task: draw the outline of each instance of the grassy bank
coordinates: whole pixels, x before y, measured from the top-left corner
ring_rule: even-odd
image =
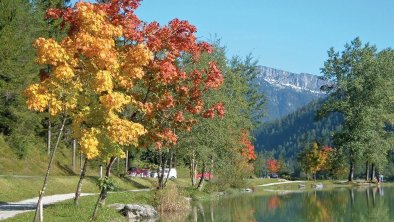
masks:
[[[122,178],[114,177],[118,192],[110,193],[107,200],[106,205],[99,210],[97,221],[124,221],[123,217],[113,209],[106,207],[110,204],[115,203],[121,203],[125,204],[129,203],[148,204],[153,205],[157,204],[155,201],[156,191],[132,192],[127,192],[126,190],[155,187],[156,180],[144,178]],[[98,195],[93,196],[81,197],[79,206],[74,206],[72,200],[63,201],[50,206],[46,207],[44,211],[45,221],[88,221],[90,217]],[[349,183],[325,180],[321,181],[304,181],[300,183],[295,183],[279,184],[261,187],[261,185],[280,182],[283,180],[275,179],[257,179],[251,179],[247,181],[249,188],[253,188],[256,194],[272,195],[272,191],[294,191],[299,192],[314,190],[313,185],[317,183],[323,184],[325,190],[345,187],[360,186],[360,183]],[[18,197],[23,200],[22,196],[37,196],[31,191],[40,186],[42,182],[42,178],[26,178],[4,177],[0,179],[1,188],[5,182],[9,186],[4,186],[7,192],[1,192],[1,199],[8,198],[8,201],[13,198]],[[181,195],[187,197],[197,200],[207,200],[218,197],[217,193],[210,193],[206,191],[201,192],[193,188],[189,187],[189,180],[185,178],[181,178],[174,181],[168,181],[168,185],[176,185]],[[78,177],[71,177],[52,177],[47,195],[62,193],[70,193],[74,191]],[[88,177],[84,185],[83,192],[98,192],[98,188],[95,184],[97,178],[93,177]],[[34,215],[34,211],[16,216],[5,221],[31,221]],[[226,190],[225,197],[229,198],[235,195],[240,195],[243,190],[237,189]],[[12,184],[16,187],[23,187],[23,192],[19,189],[12,189]],[[392,183],[386,183],[381,186],[392,186]],[[299,184],[304,184],[306,188],[300,189]],[[370,185],[375,187],[375,184]]]
[[[32,198],[38,196],[38,193],[42,186],[43,181],[43,177],[22,177],[7,176],[3,177],[0,177],[0,188],[1,186],[0,199],[1,202],[12,202]],[[71,193],[75,192],[79,177],[77,176],[53,176],[50,177],[45,195],[62,194]],[[116,187],[116,191],[121,191],[154,187],[156,180],[145,178],[133,178],[125,177],[127,178],[113,177]],[[89,176],[84,181],[82,191],[85,193],[95,193],[99,192],[98,186],[96,184],[98,177]]]
[[[94,206],[97,200],[97,196],[89,196],[85,197],[81,197],[79,206],[74,205],[72,200],[63,201],[54,205],[47,206],[44,210],[44,220],[53,222],[76,221],[88,221],[93,211]],[[151,204],[153,199],[153,193],[155,193],[151,191],[149,192],[125,192],[113,193],[109,194],[106,203],[106,205],[114,203],[130,203]],[[97,221],[124,221],[123,216],[116,212],[116,210],[103,206],[99,211]],[[20,222],[31,221],[34,216],[34,212],[31,212],[18,215],[5,221],[16,221]]]

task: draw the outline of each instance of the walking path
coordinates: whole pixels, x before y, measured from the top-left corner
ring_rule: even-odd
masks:
[[[306,181],[285,181],[281,182],[277,182],[260,185],[258,185],[256,186],[263,187],[269,186],[282,184],[295,183],[303,183]]]
[[[12,202],[4,203],[0,202],[0,220],[3,220],[12,217],[16,216],[18,214],[36,210],[36,204],[37,206],[38,197],[34,197],[36,198],[27,199],[22,201],[16,202]],[[70,199],[74,199],[75,193],[70,193],[68,194],[60,194],[48,196],[44,196],[43,199],[43,203],[44,207],[48,205]],[[152,189],[137,189],[139,190],[135,190],[123,191],[124,192],[133,192],[148,191]],[[82,193],[81,196],[99,195],[98,194],[98,193]]]

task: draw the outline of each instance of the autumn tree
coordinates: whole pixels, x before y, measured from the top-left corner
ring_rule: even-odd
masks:
[[[166,26],[162,27],[156,22],[148,24],[142,23],[133,13],[140,1],[124,0],[105,4],[77,3],[73,8],[48,10],[47,16],[52,19],[63,19],[63,25],[71,27],[68,36],[58,42],[53,39],[38,38],[35,43],[38,53],[37,63],[49,65],[54,73],[41,72],[41,83],[31,85],[25,92],[30,110],[46,111],[46,104],[50,104],[49,112],[54,116],[61,114],[72,117],[73,137],[78,139],[82,152],[90,159],[96,158],[107,159],[107,177],[116,158],[125,156],[121,146],[137,146],[139,137],[145,134],[142,144],[148,146],[155,144],[158,149],[172,147],[177,141],[176,131],[184,130],[188,131],[196,121],[194,116],[201,116],[212,119],[216,113],[219,117],[224,115],[224,108],[222,103],[205,104],[201,93],[218,89],[223,82],[223,76],[213,61],[208,66],[200,69],[194,68],[188,72],[181,70],[181,55],[188,55],[192,61],[197,61],[202,51],[211,52],[210,44],[198,42],[195,36],[196,28],[187,22],[175,19]],[[98,203],[104,204],[107,191],[103,186]],[[161,178],[160,187],[164,186]],[[96,215],[97,203],[93,218]]]
[[[124,76],[128,76],[129,82],[141,77],[143,67],[147,65],[152,58],[152,54],[144,44],[136,44],[120,49],[116,47],[115,40],[124,35],[122,27],[111,23],[104,6],[81,2],[76,4],[74,9],[65,10],[49,10],[47,15],[56,18],[62,17],[71,27],[69,35],[59,42],[53,39],[40,38],[35,41],[34,45],[37,50],[37,63],[49,65],[53,73],[40,73],[41,82],[29,86],[25,91],[29,109],[41,112],[46,111],[50,103],[50,114],[54,116],[63,115],[63,130],[66,117],[71,117],[74,137],[78,139],[82,152],[90,159],[98,157],[109,159],[107,169],[107,177],[114,160],[118,157],[123,157],[122,145],[138,145],[138,138],[147,132],[143,126],[121,116],[121,111],[127,107],[136,106],[137,101],[126,93],[130,86],[124,86]],[[60,132],[57,144],[53,151],[47,174],[48,175],[61,134]],[[103,203],[107,191],[102,187],[99,200]],[[46,188],[47,179],[46,178],[39,200],[39,204]]]
[[[330,146],[319,147],[318,143],[314,142],[309,146],[306,146],[305,150],[299,154],[299,160],[304,171],[308,178],[309,180],[309,175],[312,174],[314,179],[316,180],[316,173],[322,170],[327,170],[329,167],[330,159],[332,155],[333,148],[329,147]]]
[[[278,160],[274,159],[268,159],[266,162],[266,166],[269,172],[272,173],[276,173],[274,174],[278,173],[281,167]]]

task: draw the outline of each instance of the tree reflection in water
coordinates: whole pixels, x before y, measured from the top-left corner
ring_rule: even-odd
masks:
[[[338,189],[330,191],[318,191],[299,193],[293,193],[281,195],[274,194],[265,196],[259,195],[251,195],[247,194],[234,197],[223,198],[213,201],[194,203],[191,212],[186,216],[178,220],[174,220],[174,217],[167,221],[219,222],[226,221],[249,222],[254,221],[258,222],[263,221],[289,221],[293,222],[304,221],[320,221],[324,222],[339,221],[358,221],[362,222],[371,221],[385,222],[394,221],[394,201],[394,188],[386,187],[366,187],[355,189]]]

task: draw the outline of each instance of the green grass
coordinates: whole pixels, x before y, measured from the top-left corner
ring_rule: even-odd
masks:
[[[0,177],[0,185],[1,189],[0,196],[0,201],[5,202],[18,201],[38,196],[38,195],[43,183],[43,177],[15,177],[7,176],[5,177]],[[79,176],[50,176],[46,192],[45,193],[46,196],[56,194],[74,193],[79,179]],[[148,178],[125,178],[113,177],[116,188],[116,191],[121,191],[154,187],[156,181]],[[98,178],[89,176],[83,181],[82,192],[87,193],[98,193],[99,190],[96,184]]]
[[[93,211],[94,206],[97,200],[97,196],[90,196],[86,197],[81,197],[79,205],[77,206],[74,205],[72,200],[63,201],[54,205],[47,206],[44,210],[44,221],[58,222],[71,221],[88,221]],[[150,191],[148,192],[130,192],[110,193],[106,201],[106,206],[100,208],[98,212],[98,216],[96,221],[125,221],[124,217],[113,209],[107,207],[107,205],[114,203],[121,203],[126,204],[130,203],[147,204],[152,204],[154,192]],[[5,221],[13,222],[17,222],[32,221],[34,216],[34,212],[30,212],[28,213],[20,214],[16,216]]]

